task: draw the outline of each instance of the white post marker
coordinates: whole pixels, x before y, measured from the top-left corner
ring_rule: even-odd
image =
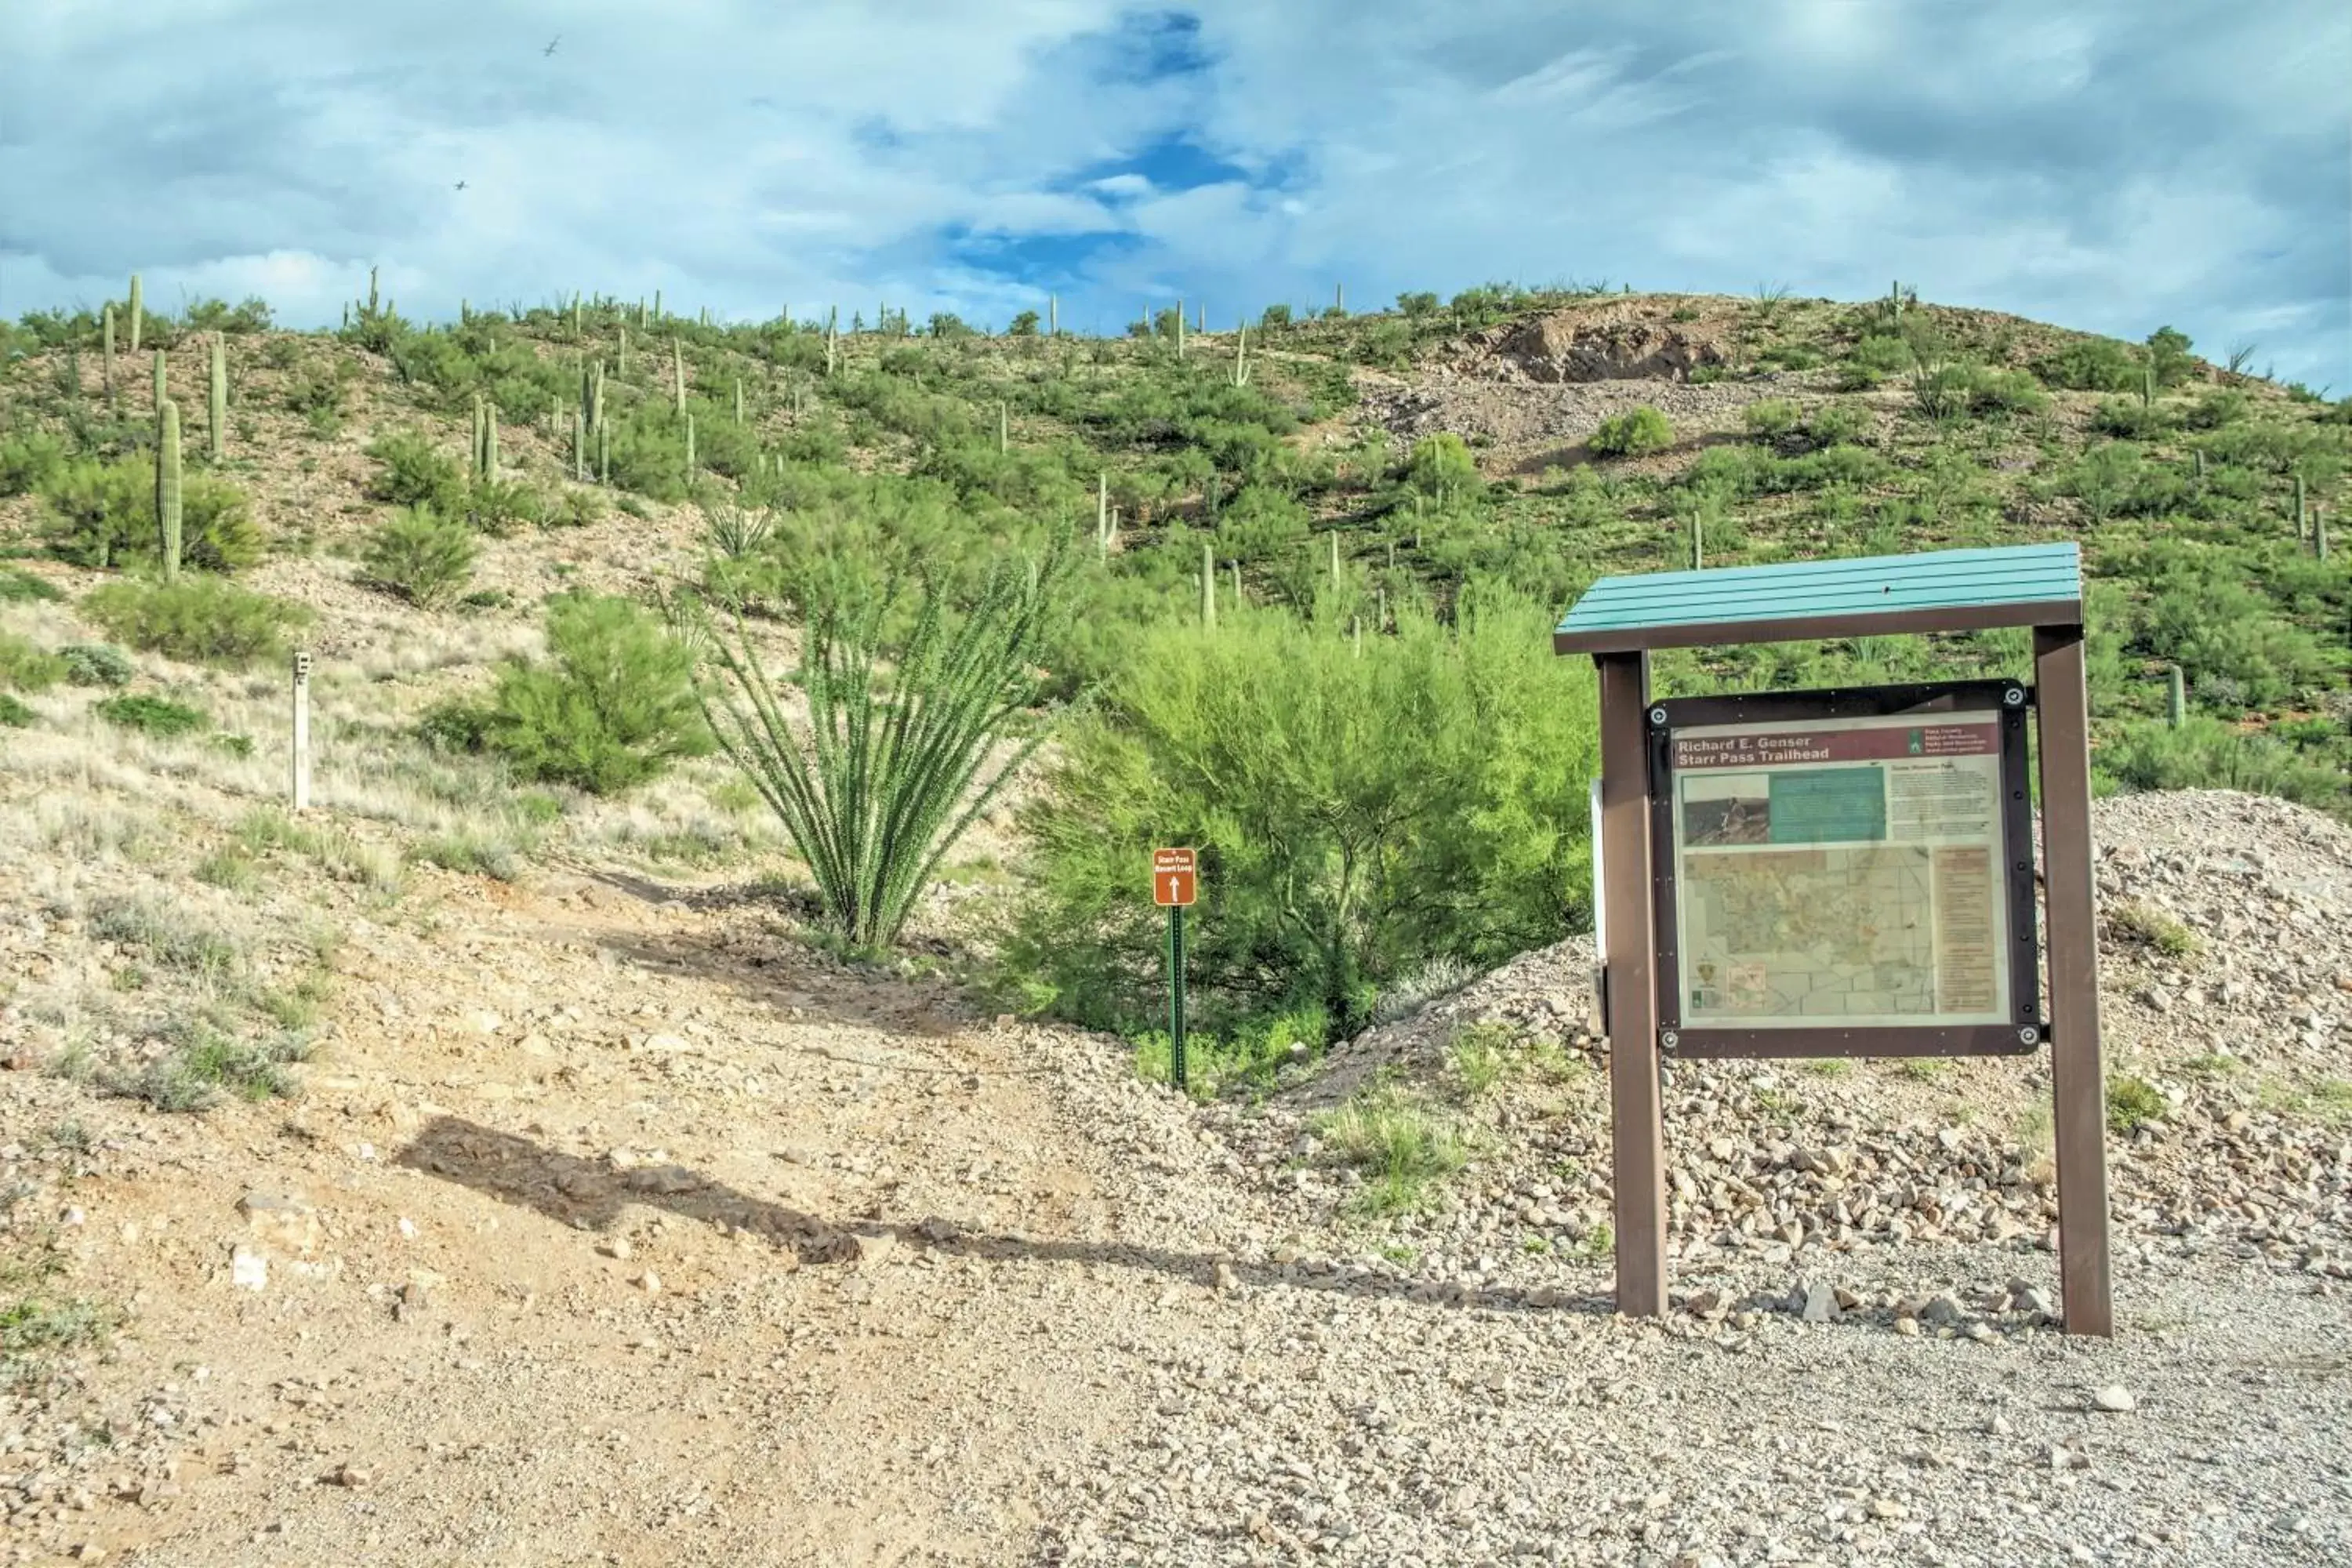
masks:
[[[296,814],[307,810],[310,805],[310,761],[309,714],[309,695],[311,656],[307,650],[293,654],[291,694],[291,747],[290,777],[291,808]]]

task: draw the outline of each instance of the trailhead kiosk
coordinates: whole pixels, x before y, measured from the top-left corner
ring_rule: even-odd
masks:
[[[1601,1016],[1611,1047],[1617,1308],[1631,1316],[1661,1316],[1667,1307],[1662,1064],[1667,1058],[2052,1054],[2063,1321],[2069,1334],[2112,1335],[2081,570],[2076,545],[2064,543],[1607,577],[1581,595],[1554,633],[1556,653],[1591,655],[1599,672],[1601,772],[1596,836]],[[1648,675],[1652,649],[2002,628],[2032,629],[2032,681],[1993,679],[1653,701]],[[2042,896],[2036,910],[2028,720],[2041,788]]]

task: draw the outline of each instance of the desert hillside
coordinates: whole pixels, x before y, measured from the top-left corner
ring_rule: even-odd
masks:
[[[1868,302],[1485,289],[1354,318],[1154,321],[1118,341],[901,319],[715,323],[598,297],[425,326],[363,299],[337,332],[278,331],[259,302],[132,315],[130,300],[0,326],[0,1544],[25,1563],[2334,1563],[2352,1554],[2345,1281],[2352,1277],[2352,570],[2336,545],[2352,407],[2203,360],[2176,333],[2131,345],[1898,294]],[[1675,1313],[1656,1324],[1611,1315],[1606,1045],[1589,1034],[1590,672],[1549,655],[1544,627],[1601,573],[2075,539],[2088,567],[2118,1338],[2058,1333],[2046,1060],[1674,1065],[1667,1084]],[[903,928],[846,931],[832,879],[704,723],[719,648],[760,659],[779,722],[799,735],[829,699],[822,649],[863,626],[914,686],[919,584],[954,628],[1036,612],[971,829],[907,886]],[[1886,681],[2018,668],[2021,639],[1989,634],[1661,657],[1669,692]],[[1156,841],[1202,845],[1192,1094],[1171,1089],[1141,855]],[[289,658],[309,653],[310,807],[291,810]]]

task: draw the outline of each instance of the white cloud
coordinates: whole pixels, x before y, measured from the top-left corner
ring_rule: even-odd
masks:
[[[15,0],[0,27],[0,310],[104,298],[137,268],[153,294],[264,292],[289,321],[328,321],[377,260],[411,310],[596,289],[749,314],[882,298],[994,321],[1058,287],[1068,320],[1124,321],[1145,289],[1212,300],[1212,319],[1276,300],[1379,303],[1402,289],[1601,276],[1659,288],[1874,294],[1896,275],[1941,298],[2138,336],[2168,320],[2211,347],[2259,322],[2282,374],[2351,384],[2344,80],[2352,79],[2352,16],[2330,1],[2080,0],[2057,16],[2034,0],[1911,8],[1856,0],[1658,6],[1644,0],[1498,0],[1466,9],[1380,0],[1212,0],[1189,43],[1097,0],[770,5],[751,0],[413,0],[400,7],[334,8],[302,0]],[[1180,135],[1251,177],[1199,184],[1129,156]],[[947,237],[981,235],[1039,270],[1026,282]],[[1207,68],[1154,74],[1150,60],[1188,47]]]

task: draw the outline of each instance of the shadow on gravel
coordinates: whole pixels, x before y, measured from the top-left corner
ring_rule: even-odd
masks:
[[[935,1038],[950,1037],[978,1021],[945,984],[935,980],[869,974],[848,969],[812,950],[761,933],[738,931],[708,936],[665,933],[599,936],[599,945],[615,957],[637,968],[662,973],[691,975],[727,986],[747,999],[789,1013],[792,1008],[835,1022]]]
[[[896,1245],[948,1255],[1129,1268],[1214,1289],[1223,1265],[1235,1284],[1258,1288],[1282,1286],[1463,1308],[1521,1311],[1558,1310],[1609,1317],[1614,1306],[1607,1296],[1546,1293],[1538,1298],[1393,1277],[1359,1268],[1249,1264],[1203,1253],[971,1231],[938,1215],[903,1223],[859,1222],[845,1226],[742,1193],[674,1164],[617,1172],[604,1162],[556,1152],[519,1135],[446,1115],[433,1119],[393,1163],[541,1213],[582,1230],[607,1229],[629,1205],[643,1205],[689,1219],[753,1232],[793,1252],[803,1265],[851,1262]]]

